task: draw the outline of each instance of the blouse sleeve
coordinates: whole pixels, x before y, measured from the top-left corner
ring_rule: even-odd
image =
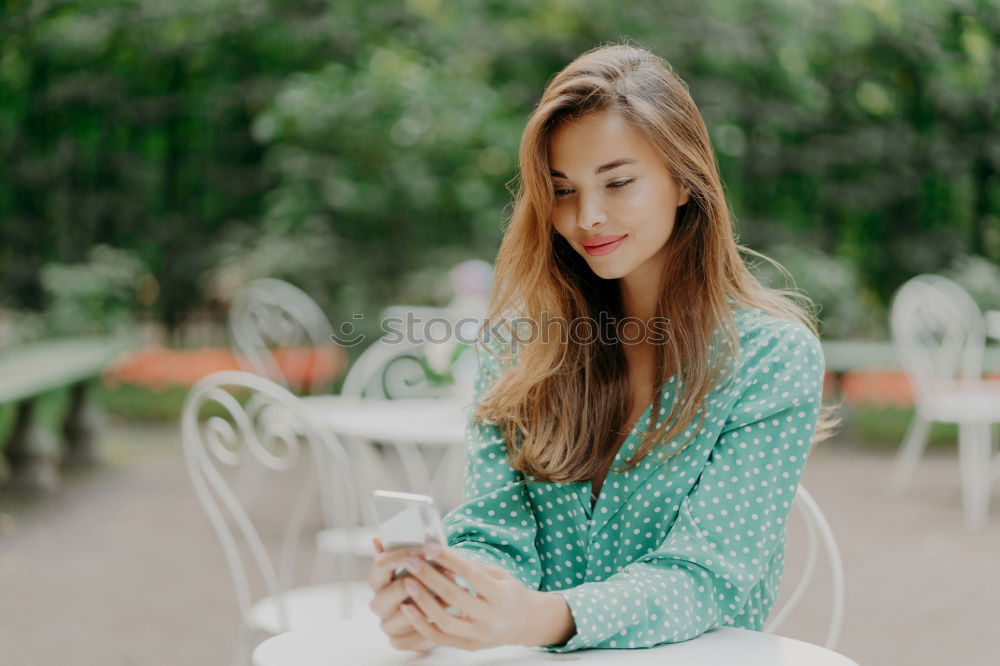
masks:
[[[738,395],[697,482],[680,504],[678,515],[661,544],[604,581],[587,583],[558,593],[565,597],[578,631],[565,645],[542,647],[558,652],[587,648],[636,648],[688,640],[718,626],[732,623],[735,617],[751,616],[744,624],[760,630],[764,619],[760,601],[749,597],[763,579],[776,584],[775,560],[783,558],[784,528],[810,446],[821,403],[824,362],[820,342],[803,325],[784,323],[749,355],[735,389]]]
[[[473,422],[472,416],[487,388],[497,376],[496,363],[486,352],[476,349],[479,362],[475,383],[475,396],[466,430],[466,463],[463,502],[443,518],[448,544],[472,559],[500,566],[517,577],[530,589],[537,590],[541,580],[541,567],[536,545],[537,525],[531,506],[523,474],[509,466],[503,435],[496,425]]]

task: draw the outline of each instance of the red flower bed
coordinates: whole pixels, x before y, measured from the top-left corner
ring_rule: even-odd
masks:
[[[189,350],[177,350],[160,347],[149,347],[141,350],[124,354],[105,373],[103,379],[107,385],[126,383],[157,389],[164,389],[171,386],[189,387],[206,375],[216,371],[242,369],[238,359],[228,348],[205,348]],[[334,380],[345,371],[347,360],[346,354],[340,346],[331,345],[320,348],[285,348],[276,350],[275,358],[283,373],[293,385],[322,386]]]
[[[846,403],[852,406],[863,404],[881,407],[893,407],[908,408],[913,405],[913,394],[906,374],[902,371],[882,370],[862,370],[845,373],[841,383],[840,392]],[[837,395],[836,384],[832,374],[828,372],[826,376],[825,395],[832,398]],[[999,374],[987,374],[988,379],[1000,379]]]
[[[857,371],[845,374],[842,383],[842,392],[846,401],[853,406],[863,403],[879,406],[910,407],[913,403],[913,396],[907,377],[904,372],[871,370],[872,371]]]

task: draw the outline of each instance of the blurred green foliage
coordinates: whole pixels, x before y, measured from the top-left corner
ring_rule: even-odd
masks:
[[[351,312],[373,312],[403,292],[424,267],[471,256],[493,259],[502,229],[523,121],[552,75],[585,49],[627,37],[667,58],[686,81],[709,126],[743,243],[785,256],[799,284],[823,303],[831,335],[866,331],[898,285],[914,273],[943,270],[967,254],[996,266],[1000,245],[1000,0],[865,0],[811,4],[789,0],[647,0],[612,4],[597,0],[514,0],[487,2],[332,0],[92,0],[81,2],[2,0],[0,12],[0,304],[41,309],[59,300],[42,279],[43,264],[83,262],[94,244],[130,249],[153,275],[150,308],[170,325],[207,298],[228,293],[241,279],[266,274],[292,279],[314,294],[337,318]]]
[[[905,436],[914,414],[913,408],[896,407],[862,403],[853,408],[847,428],[840,436],[863,446],[890,449],[898,448]],[[931,427],[927,444],[929,449],[957,449],[958,430],[956,425],[942,422],[934,422]]]
[[[982,311],[995,310],[1000,310],[1000,264],[977,256],[960,256],[944,274],[962,286],[976,302]]]
[[[783,243],[770,247],[768,257],[778,262],[791,276],[791,280],[773,265],[762,261],[754,265],[755,273],[768,285],[781,288],[793,288],[807,295],[816,307],[822,328],[821,335],[835,338],[856,337],[873,337],[884,333],[883,313],[870,290],[865,289],[864,282],[857,267],[843,256],[831,256],[805,244]]]
[[[144,267],[131,251],[97,245],[92,248],[86,261],[73,264],[48,263],[42,267],[41,282],[50,303],[45,313],[47,333],[59,336],[80,336],[113,335],[121,332],[133,323],[136,310],[138,293],[136,288],[145,274]]]

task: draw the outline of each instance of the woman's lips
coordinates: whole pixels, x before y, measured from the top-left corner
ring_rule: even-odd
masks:
[[[597,256],[609,254],[614,251],[620,246],[627,236],[626,234],[616,240],[600,245],[583,246],[585,251],[590,255]]]

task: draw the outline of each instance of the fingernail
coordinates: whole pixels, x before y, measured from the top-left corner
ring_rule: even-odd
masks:
[[[413,557],[408,556],[404,560],[404,565],[406,569],[412,572],[416,572],[420,569],[421,565],[418,559]]]
[[[442,550],[441,546],[437,543],[433,542],[428,542],[423,545],[423,550],[426,555],[431,556],[435,556],[441,554]]]
[[[404,581],[405,588],[412,594],[410,595],[415,595],[420,593],[420,589],[416,582],[412,579],[409,578]]]

